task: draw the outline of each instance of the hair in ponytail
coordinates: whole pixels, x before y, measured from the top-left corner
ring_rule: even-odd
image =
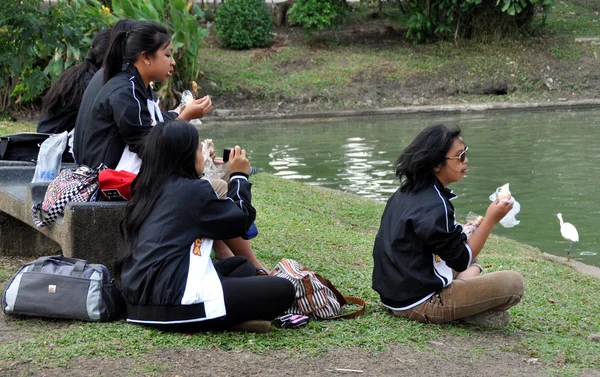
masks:
[[[115,33],[112,37],[108,51],[105,58],[104,84],[123,69],[123,65],[127,63],[133,64],[137,61],[143,51],[152,57],[159,48],[165,48],[171,41],[171,37],[166,28],[159,24],[150,22],[138,22],[128,31],[122,31]]]

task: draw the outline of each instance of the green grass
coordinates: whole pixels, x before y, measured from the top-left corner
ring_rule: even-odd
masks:
[[[0,120],[0,135],[6,135],[21,132],[36,132],[37,128],[37,124],[33,123],[21,122],[15,122]]]
[[[600,37],[600,28],[597,10],[590,5],[585,6],[576,4],[572,1],[557,0],[547,19],[548,31],[549,34],[570,39],[577,37]]]
[[[522,303],[511,310],[512,319],[508,327],[500,330],[481,329],[456,325],[422,325],[390,316],[379,303],[376,293],[370,289],[372,262],[370,251],[384,205],[353,196],[277,178],[267,174],[253,176],[254,203],[258,211],[257,225],[262,233],[251,243],[262,261],[273,267],[281,257],[294,258],[328,277],[344,294],[362,297],[368,302],[366,314],[358,319],[339,321],[312,321],[307,328],[299,331],[274,329],[266,335],[232,333],[187,335],[169,334],[121,322],[105,323],[59,322],[36,319],[5,319],[5,326],[16,329],[23,334],[22,338],[5,341],[0,345],[0,359],[32,363],[34,367],[62,367],[75,356],[138,357],[153,350],[178,347],[199,348],[217,347],[226,350],[262,353],[270,350],[315,355],[328,349],[358,347],[374,351],[384,350],[391,344],[400,344],[416,349],[430,350],[428,342],[444,336],[468,337],[478,333],[499,334],[514,340],[512,347],[500,346],[495,351],[517,351],[525,358],[534,357],[558,375],[577,375],[582,368],[600,368],[600,344],[587,339],[588,334],[600,332],[600,280],[583,275],[571,268],[538,258],[539,250],[500,237],[491,237],[480,259],[488,271],[511,269],[521,272],[527,283],[526,294]],[[0,276],[4,281],[12,272],[0,264]],[[143,371],[160,370],[160,366],[150,365]],[[477,347],[475,358],[488,351]]]

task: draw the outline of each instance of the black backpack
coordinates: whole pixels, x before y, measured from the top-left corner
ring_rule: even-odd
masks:
[[[24,132],[10,135],[0,136],[0,160],[21,161],[37,162],[40,146],[52,134],[31,132]],[[69,152],[67,147],[62,156],[62,162],[74,162],[72,155]]]

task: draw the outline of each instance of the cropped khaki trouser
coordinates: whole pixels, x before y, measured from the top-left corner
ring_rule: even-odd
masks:
[[[413,308],[403,311],[394,311],[394,314],[400,316],[423,323],[443,323],[452,321],[488,310],[505,310],[519,303],[524,293],[524,281],[521,275],[514,271],[499,271],[472,278],[454,280],[451,285],[433,296],[425,302]]]
[[[227,197],[228,191],[228,183],[225,181],[220,179],[214,178],[202,178],[208,181],[210,181],[209,182],[213,188],[213,189],[217,195],[220,199],[224,199]]]

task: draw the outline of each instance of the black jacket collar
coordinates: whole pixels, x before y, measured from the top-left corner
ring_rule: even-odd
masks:
[[[146,86],[139,72],[134,64],[129,63],[124,70],[126,72],[129,79],[133,78],[135,84],[143,91],[145,95],[153,100],[157,98],[154,92],[150,86]]]
[[[434,186],[438,188],[438,191],[445,197],[449,200],[452,200],[458,197],[457,195],[453,193],[453,191],[449,189],[444,187],[442,183],[436,178],[435,178],[434,182]]]

